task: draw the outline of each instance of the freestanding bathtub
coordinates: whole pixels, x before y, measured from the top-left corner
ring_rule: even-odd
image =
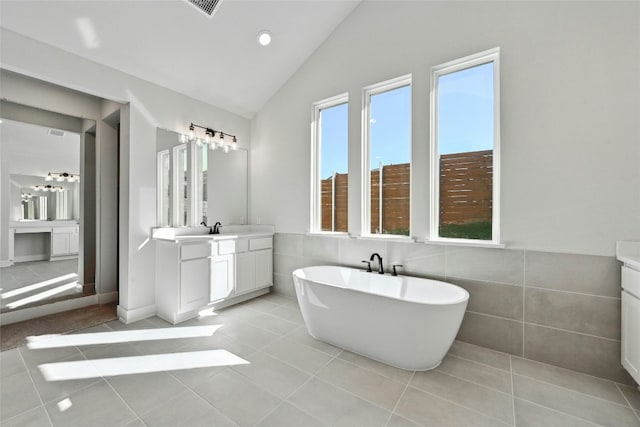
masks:
[[[468,301],[469,295],[467,291],[455,285],[439,281],[413,277],[384,275],[351,268],[331,266],[317,266],[298,269],[293,272],[296,295],[307,328],[311,336],[317,339],[399,368],[410,370],[429,370],[438,366],[449,349],[460,327]]]

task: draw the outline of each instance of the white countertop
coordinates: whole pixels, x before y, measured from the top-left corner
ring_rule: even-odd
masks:
[[[616,245],[616,255],[617,259],[633,269],[640,270],[640,242],[630,241],[618,241]]]
[[[202,227],[160,228],[153,229],[152,238],[156,240],[172,242],[185,242],[209,240],[215,241],[242,238],[249,238],[270,237],[274,235],[274,227],[269,225],[232,225],[228,226],[223,226],[220,234],[209,234],[209,228]]]
[[[69,227],[78,225],[78,220],[21,220],[19,221],[11,221],[10,228],[32,228],[55,227]]]

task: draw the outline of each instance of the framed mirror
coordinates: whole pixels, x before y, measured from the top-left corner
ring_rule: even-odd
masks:
[[[245,224],[247,220],[248,190],[248,152],[241,148],[234,150],[213,149],[205,144],[184,141],[179,133],[158,128],[156,145],[157,159],[157,226],[168,227],[198,226],[203,221],[210,225],[219,221],[224,225]]]

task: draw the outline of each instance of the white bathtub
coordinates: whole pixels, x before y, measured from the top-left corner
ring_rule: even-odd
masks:
[[[308,331],[314,338],[402,369],[415,370],[429,370],[438,366],[453,342],[461,324],[469,297],[468,292],[461,287],[440,281],[404,276],[381,275],[351,268],[328,266],[318,266],[298,269],[293,272],[296,295]]]

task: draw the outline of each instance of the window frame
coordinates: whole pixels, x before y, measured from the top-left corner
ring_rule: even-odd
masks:
[[[315,234],[348,235],[348,232],[336,231],[326,231],[322,230],[321,201],[321,178],[320,174],[321,166],[321,111],[329,108],[338,106],[343,104],[347,104],[347,117],[349,108],[349,94],[346,92],[335,96],[312,103],[311,120],[311,162],[310,169],[311,173],[310,198],[310,225],[309,232]],[[349,145],[347,138],[347,165],[349,161],[348,147]],[[348,138],[348,124],[347,126],[347,136]]]
[[[410,118],[410,134],[409,149],[410,155],[409,164],[413,165],[413,102],[413,92],[412,73],[404,75],[364,87],[362,91],[362,125],[361,162],[361,227],[360,236],[367,238],[385,239],[408,240],[413,240],[412,235],[413,209],[414,202],[411,199],[409,205],[410,215],[409,236],[394,234],[379,234],[371,233],[371,194],[370,144],[370,106],[371,96],[386,92],[406,86],[410,86],[411,99]],[[410,170],[410,181],[412,184],[413,170]]]
[[[430,218],[429,235],[426,240],[430,242],[435,242],[477,245],[493,245],[500,246],[500,127],[500,47],[487,50],[454,60],[432,67],[430,75],[430,158]],[[492,172],[493,176],[492,191],[492,240],[487,240],[443,237],[439,237],[440,204],[440,173],[438,139],[438,77],[492,62],[494,66],[494,73],[493,77],[494,89],[494,131]]]

